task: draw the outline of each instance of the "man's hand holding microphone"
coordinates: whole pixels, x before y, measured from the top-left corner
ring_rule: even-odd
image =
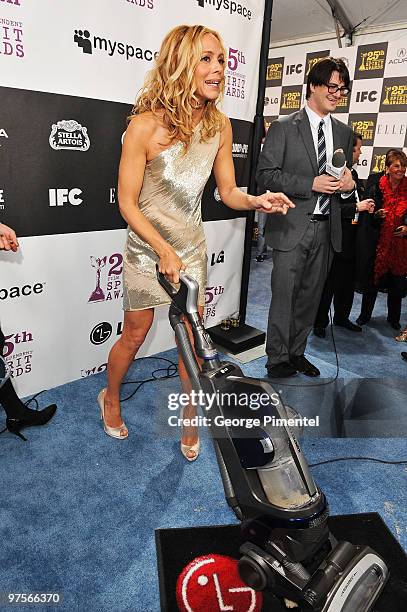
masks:
[[[312,189],[314,191],[320,193],[332,194],[336,192],[351,192],[357,187],[350,171],[346,166],[346,160],[343,149],[336,149],[333,155],[331,163],[327,163],[326,166],[325,173],[315,177],[313,182]]]

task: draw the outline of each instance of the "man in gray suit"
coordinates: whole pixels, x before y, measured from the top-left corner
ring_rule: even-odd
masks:
[[[268,357],[267,369],[269,377],[288,377],[299,371],[308,376],[318,376],[321,372],[304,357],[308,334],[312,329],[322,290],[332,261],[332,250],[341,251],[341,218],[338,192],[350,192],[356,187],[348,167],[339,181],[325,172],[326,164],[331,162],[334,151],[340,148],[344,151],[349,169],[352,165],[353,134],[351,129],[331,116],[341,96],[349,92],[349,73],[343,60],[329,57],[318,61],[309,72],[307,83],[306,106],[298,112],[280,118],[271,124],[259,160],[257,175],[258,186],[265,190],[284,192],[297,206],[286,216],[270,215],[267,220],[265,235],[267,243],[273,250],[272,295],[268,324],[266,350]]]

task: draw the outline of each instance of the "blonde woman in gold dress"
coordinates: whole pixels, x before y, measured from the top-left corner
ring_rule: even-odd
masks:
[[[118,194],[120,212],[129,225],[124,257],[124,323],[122,335],[110,351],[108,362],[108,386],[100,392],[98,399],[105,432],[116,439],[128,438],[128,430],[121,417],[119,395],[121,383],[138,350],[143,343],[153,321],[154,308],[169,303],[169,298],[156,279],[156,267],[174,283],[179,282],[179,271],[185,270],[199,282],[199,307],[202,315],[206,280],[206,247],[201,215],[201,198],[204,187],[213,168],[222,202],[235,210],[260,210],[265,212],[286,214],[293,205],[285,195],[269,193],[256,197],[245,194],[236,187],[232,154],[232,131],[230,122],[217,108],[216,104],[223,91],[226,53],[219,35],[205,26],[177,26],[164,39],[153,70],[148,74],[131,116],[124,140],[119,171]],[[200,452],[197,428],[183,428],[181,450],[187,460],[194,461]],[[184,365],[180,358],[179,372],[184,392],[191,391]],[[185,418],[195,417],[195,409],[191,406],[184,411]]]

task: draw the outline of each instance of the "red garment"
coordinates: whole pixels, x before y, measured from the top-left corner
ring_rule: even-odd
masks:
[[[379,181],[379,186],[383,194],[383,207],[387,212],[382,224],[376,255],[374,276],[376,285],[384,273],[389,272],[396,276],[402,276],[407,275],[407,238],[395,237],[393,233],[396,228],[406,224],[407,204],[407,177],[404,176],[397,188],[393,190],[388,178],[385,174]]]

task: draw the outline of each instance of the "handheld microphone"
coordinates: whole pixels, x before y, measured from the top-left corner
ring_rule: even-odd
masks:
[[[344,173],[346,165],[346,158],[343,149],[339,148],[340,149],[335,150],[333,154],[331,163],[327,163],[326,166],[325,172],[330,175],[339,180],[341,179]]]
[[[357,225],[358,223],[359,217],[359,213],[357,207],[357,205],[360,201],[359,195],[357,189],[355,189],[354,194],[354,195],[356,202],[356,210],[354,216],[352,220],[352,225]]]

